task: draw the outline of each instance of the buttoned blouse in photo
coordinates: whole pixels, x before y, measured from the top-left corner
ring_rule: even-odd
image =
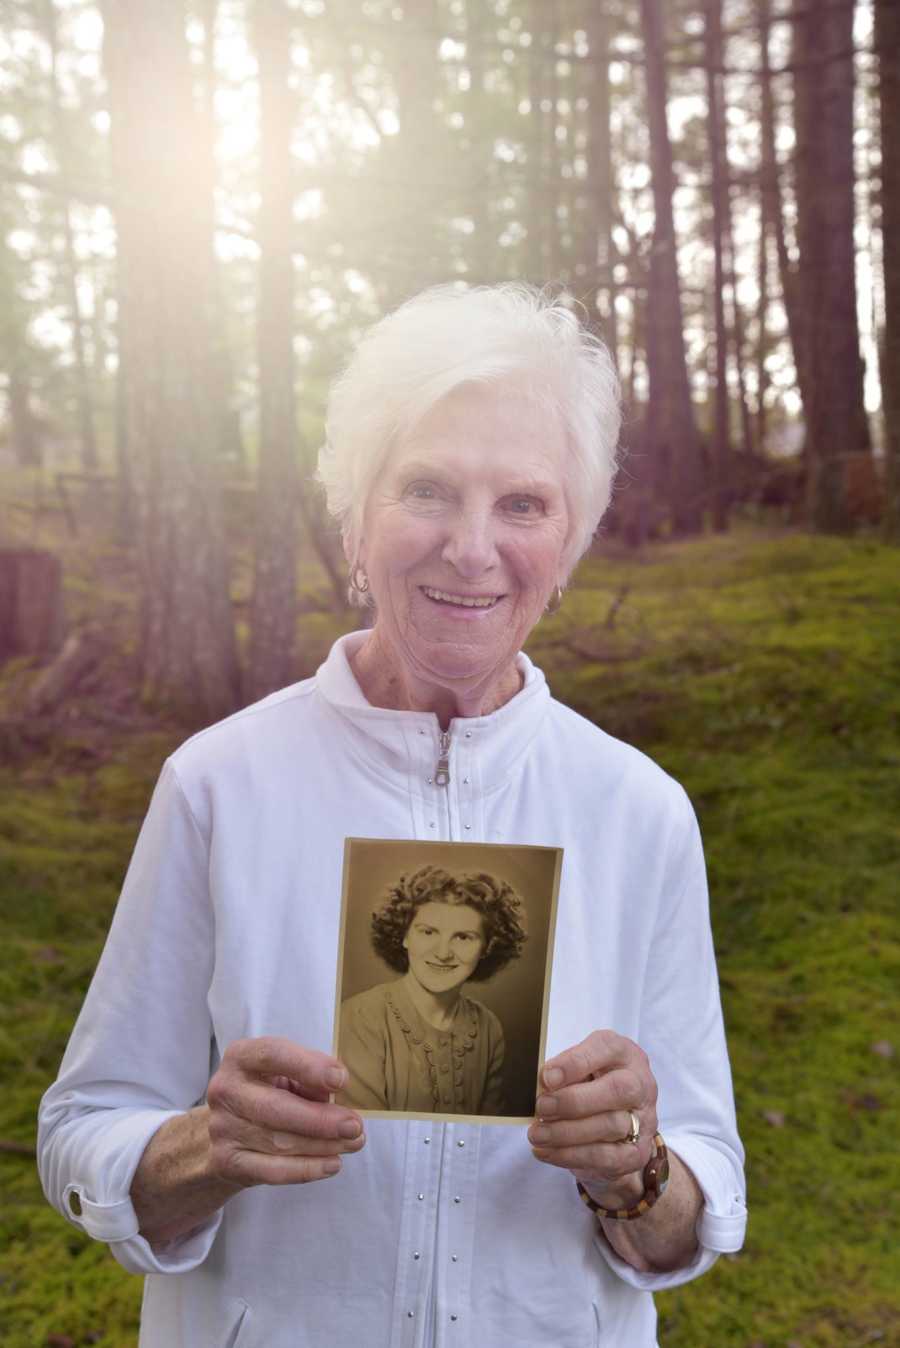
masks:
[[[316,676],[275,694],[191,738],[166,761],[138,840],[106,945],[54,1085],[42,1100],[37,1148],[47,1198],[77,1227],[104,1241],[124,1267],[146,1275],[140,1348],[548,1348],[651,1348],[657,1342],[652,1292],[689,1280],[742,1243],[746,1217],[742,1167],[709,920],[703,852],[694,814],[682,788],[640,752],[612,738],[551,697],[544,676],[521,655],[522,691],[491,715],[450,722],[449,782],[435,781],[442,731],[434,714],[372,708],[357,685],[347,656],[366,634],[339,639]],[[691,1169],[704,1195],[696,1259],[674,1273],[639,1273],[614,1253],[579,1198],[571,1174],[533,1159],[524,1126],[368,1119],[366,1146],[334,1178],[301,1186],[248,1187],[187,1236],[155,1249],[140,1234],[128,1191],[141,1154],[160,1124],[199,1103],[227,1045],[238,1038],[275,1034],[330,1053],[334,1020],[343,852],[346,837],[475,841],[562,847],[562,860],[546,1046],[548,1058],[608,1026],[645,1049],[659,1086],[658,1113],[666,1143]]]
[[[504,1045],[502,1026],[494,1013],[472,997],[460,995],[451,1029],[441,1032],[425,1022],[411,998],[403,977],[374,987],[346,1000],[341,1006],[340,1055],[350,1074],[348,1086],[338,1098],[340,1103],[360,1109],[466,1114],[500,1114],[504,1112],[502,1077]]]

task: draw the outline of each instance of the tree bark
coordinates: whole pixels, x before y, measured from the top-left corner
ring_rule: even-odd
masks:
[[[587,207],[582,249],[587,285],[586,305],[594,325],[617,356],[618,338],[615,303],[614,250],[612,233],[614,220],[615,178],[612,155],[611,100],[609,69],[612,22],[608,13],[602,6],[591,4],[585,17],[591,59],[586,67],[590,81],[588,90]]]
[[[294,228],[291,153],[294,103],[289,87],[293,14],[283,0],[257,0],[253,10],[253,39],[258,62],[261,109],[261,202],[258,226],[260,249],[258,343],[260,426],[254,588],[251,612],[251,637],[246,684],[247,698],[257,699],[291,681],[296,618],[296,502],[297,498],[295,380],[293,345],[294,274],[291,240]]]
[[[18,655],[43,658],[56,652],[64,638],[64,616],[61,562],[58,557],[47,551],[29,548],[0,548],[0,662]]]
[[[713,222],[715,339],[715,409],[713,447],[713,525],[716,532],[725,532],[728,526],[728,492],[730,472],[729,400],[727,382],[727,361],[728,339],[725,314],[725,274],[724,255],[728,210],[728,186],[725,166],[724,113],[720,72],[722,63],[721,0],[706,0],[705,21],[705,42],[708,130],[712,170],[711,187]]]
[[[871,449],[863,398],[863,377],[856,304],[854,219],[853,110],[854,75],[852,51],[853,7],[848,5],[794,18],[796,174],[801,293],[808,320],[809,348],[809,403],[807,407],[808,508],[811,527],[822,532],[840,532],[849,526],[845,487],[845,456]]]
[[[797,380],[797,386],[804,412],[807,418],[810,398],[808,368],[808,342],[806,317],[801,300],[797,272],[790,259],[787,243],[781,185],[775,142],[775,116],[769,46],[771,23],[771,0],[757,0],[757,16],[760,34],[761,78],[760,138],[761,150],[761,187],[762,211],[766,227],[775,239],[778,272]]]
[[[144,696],[194,720],[226,715],[238,705],[240,686],[217,466],[215,385],[210,366],[212,306],[210,211],[204,197],[200,137],[185,36],[185,12],[182,0],[136,0],[126,8],[109,0],[104,7],[104,57],[109,87],[111,118],[117,140],[117,225],[127,437],[137,505],[137,529],[142,582],[140,652]]]
[[[768,243],[769,225],[765,192],[761,188],[759,207],[758,288],[756,362],[756,414],[755,435],[757,450],[761,457],[765,456],[767,432],[767,413],[765,399],[769,383],[766,362],[768,351],[769,277]]]
[[[204,227],[209,239],[213,310],[211,359],[218,413],[217,439],[222,462],[243,475],[248,467],[239,411],[235,401],[235,380],[231,349],[228,339],[228,317],[220,266],[215,246],[215,222],[214,205],[217,174],[215,102],[216,86],[216,28],[219,0],[202,0],[200,7],[203,30],[202,96],[198,101],[200,120],[199,143],[200,147],[199,166],[203,181],[203,199],[208,209],[208,218]]]
[[[883,524],[885,536],[891,542],[900,543],[900,11],[895,0],[875,0],[875,42],[878,55],[881,123],[881,216],[885,301],[885,325],[882,349],[881,376],[885,432],[885,508]]]
[[[646,431],[646,451],[653,456],[658,496],[669,503],[674,531],[682,535],[701,532],[705,493],[700,446],[694,417],[683,336],[683,323],[673,210],[675,184],[667,120],[667,82],[665,66],[662,0],[640,0],[645,47],[648,109],[655,222],[648,292],[647,353],[650,389]]]
[[[435,186],[445,172],[446,132],[434,108],[443,73],[438,57],[438,34],[441,29],[437,0],[424,0],[418,7],[396,18],[389,14],[385,21],[391,31],[383,49],[397,95],[400,132],[383,140],[380,152],[389,198],[391,275],[382,286],[384,308],[392,308],[425,286],[446,280],[447,224],[439,205],[442,194]]]
[[[75,389],[78,418],[82,468],[86,472],[97,471],[98,461],[90,375],[87,364],[84,337],[84,322],[78,290],[79,267],[74,241],[71,207],[71,193],[65,117],[61,102],[57,65],[58,49],[57,11],[53,0],[42,0],[40,18],[50,57],[49,73],[53,142],[60,182],[60,208],[64,249],[64,283],[69,307],[74,363]]]
[[[10,439],[17,463],[20,467],[40,467],[42,456],[39,427],[31,406],[29,381],[27,373],[19,364],[13,364],[8,371],[8,385],[7,390],[10,427]]]
[[[493,147],[490,104],[485,87],[485,42],[491,10],[485,8],[482,0],[465,0],[466,58],[470,82],[466,102],[467,156],[469,211],[474,227],[474,235],[468,251],[470,281],[475,284],[484,284],[495,280],[494,271],[495,244],[491,214],[491,197],[493,189]]]
[[[549,241],[547,237],[546,126],[549,119],[543,105],[548,97],[547,47],[549,42],[545,0],[530,0],[528,23],[532,40],[528,57],[528,95],[530,107],[527,152],[527,216],[526,262],[528,279],[538,285],[548,280]]]

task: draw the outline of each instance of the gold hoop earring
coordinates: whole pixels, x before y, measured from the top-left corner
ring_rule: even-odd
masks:
[[[369,579],[363,567],[357,562],[352,568],[350,574],[349,583],[352,590],[362,595],[368,593],[370,586]]]
[[[558,612],[562,604],[563,590],[561,586],[557,585],[545,608],[545,612],[549,617]]]

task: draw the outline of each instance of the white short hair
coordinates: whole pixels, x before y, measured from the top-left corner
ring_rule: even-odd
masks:
[[[464,289],[449,283],[425,290],[376,323],[363,336],[343,373],[332,383],[326,415],[326,440],[319,454],[317,477],[325,488],[329,512],[340,521],[347,556],[357,555],[365,505],[393,442],[409,435],[429,410],[462,384],[526,383],[527,393],[558,414],[568,434],[570,451],[565,491],[571,525],[561,561],[564,580],[587,548],[610,501],[621,418],[619,384],[609,352],[603,342],[584,327],[568,304],[527,283],[505,283]]]

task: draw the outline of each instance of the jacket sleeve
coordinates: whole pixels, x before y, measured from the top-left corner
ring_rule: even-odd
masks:
[[[618,1257],[601,1235],[597,1243],[605,1259],[628,1284],[644,1290],[657,1291],[689,1281],[706,1271],[722,1253],[741,1249],[747,1221],[743,1164],[744,1154],[737,1130],[730,1068],[725,1037],[710,923],[705,864],[698,824],[687,797],[681,792],[683,819],[667,870],[667,881],[653,929],[647,962],[638,1042],[647,1054],[659,1088],[658,1113],[660,1130],[668,1147],[690,1168],[704,1196],[704,1206],[697,1224],[698,1252],[690,1266],[668,1273],[639,1273]]]
[[[208,883],[208,851],[170,761],[165,764],[138,839],[104,949],[55,1081],[41,1101],[38,1128],[38,1167],[46,1196],[62,1215],[91,1236],[107,1242],[123,1267],[136,1273],[185,1271],[201,1263],[208,1253],[222,1216],[220,1212],[187,1235],[156,1250],[141,1236],[129,1194],[133,1175],[150,1139],[160,1126],[203,1100],[209,1080],[213,1034],[207,999],[213,964],[214,934]]]

